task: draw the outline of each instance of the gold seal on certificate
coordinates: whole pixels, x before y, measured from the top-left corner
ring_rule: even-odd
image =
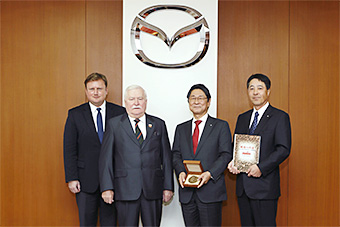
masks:
[[[234,152],[234,157],[233,162],[234,160],[234,166],[241,172],[247,172],[247,171],[251,165],[260,163],[259,162],[260,152],[260,147],[261,137],[259,136],[253,135],[235,134],[234,143],[234,149],[233,154]]]

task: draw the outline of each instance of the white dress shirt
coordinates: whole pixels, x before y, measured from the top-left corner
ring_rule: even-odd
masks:
[[[249,125],[249,129],[251,126],[255,116],[255,112],[258,112],[259,113],[257,121],[257,125],[260,121],[260,120],[262,117],[264,113],[268,107],[269,106],[269,102],[268,101],[265,105],[258,110],[256,110],[254,106],[252,114],[251,117],[251,119]]]
[[[140,119],[139,117],[140,123],[139,121],[138,126],[142,133],[144,141],[146,137],[146,118],[145,113]],[[132,127],[134,131],[135,134],[135,123],[136,125],[135,119],[137,118],[133,118],[129,116],[128,116]]]
[[[106,111],[106,101],[104,100],[103,104],[99,107],[97,107],[90,102],[89,103],[92,115],[93,120],[95,125],[96,130],[98,133],[97,121],[97,117],[98,113],[97,108],[101,108],[100,113],[101,111],[103,126],[103,132],[105,132],[105,127]]]
[[[204,116],[199,119],[193,119],[192,124],[192,135],[193,135],[195,127],[196,127],[195,121],[199,120],[203,121],[198,125],[199,129],[199,134],[198,141],[200,141],[201,136],[206,123],[207,121],[208,115],[207,112]]]

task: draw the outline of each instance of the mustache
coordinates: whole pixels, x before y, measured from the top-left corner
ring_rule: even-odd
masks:
[[[132,109],[143,109],[141,108],[143,107],[134,105],[133,104]]]

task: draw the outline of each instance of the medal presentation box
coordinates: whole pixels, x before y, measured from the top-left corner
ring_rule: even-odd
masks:
[[[195,188],[199,185],[200,181],[198,179],[201,174],[202,174],[203,170],[202,166],[200,161],[188,160],[184,160],[183,163],[185,166],[187,173],[187,175],[184,184],[185,187],[195,187]]]
[[[235,134],[234,143],[234,147],[233,156],[234,166],[241,172],[247,172],[250,166],[259,163],[260,151],[260,145],[261,137],[259,136],[253,135]]]

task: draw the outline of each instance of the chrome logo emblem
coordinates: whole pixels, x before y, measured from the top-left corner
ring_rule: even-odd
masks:
[[[176,5],[156,5],[147,8],[140,12],[136,17],[132,24],[131,29],[131,43],[133,51],[136,56],[139,60],[145,64],[153,67],[162,68],[184,68],[189,67],[199,62],[205,55],[208,49],[209,43],[209,28],[207,22],[203,16],[196,10],[192,8],[186,6]],[[143,51],[141,42],[140,37],[140,32],[144,32],[159,38],[171,49],[177,41],[185,37],[198,33],[200,34],[200,41],[198,49],[195,55],[189,60],[181,63],[171,64],[162,63],[156,62],[147,57]],[[154,12],[163,10],[177,10],[185,12],[195,18],[195,22],[178,30],[170,39],[163,30],[149,23],[145,20],[147,16]]]

